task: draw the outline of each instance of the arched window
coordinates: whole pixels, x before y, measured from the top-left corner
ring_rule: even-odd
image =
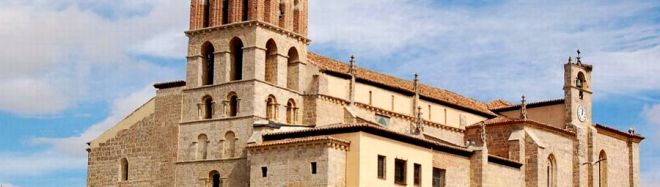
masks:
[[[266,108],[266,113],[267,119],[271,120],[275,120],[277,117],[277,104],[278,106],[276,99],[273,95],[271,95],[267,98],[266,103],[267,107]]]
[[[278,56],[278,53],[276,43],[271,38],[266,44],[266,52],[265,71],[265,81],[273,84],[277,84],[278,66],[277,60]]]
[[[547,160],[546,163],[546,181],[547,187],[555,187],[557,186],[556,169],[556,161],[554,155],[550,154],[552,155],[549,155]]]
[[[242,21],[247,21],[249,18],[249,0],[243,0],[242,3]]]
[[[231,131],[228,131],[225,135],[225,139],[224,152],[225,158],[233,158],[235,155],[235,144],[236,138],[235,134]]]
[[[272,23],[271,17],[272,13],[271,8],[272,10],[272,0],[265,0],[264,3],[264,21],[268,23]]]
[[[229,12],[230,8],[229,4],[229,0],[222,0],[222,24],[228,24],[229,22]]]
[[[207,159],[207,151],[208,139],[206,135],[204,134],[200,134],[198,137],[196,151],[196,159],[199,160],[203,160]]]
[[[295,90],[298,90],[299,84],[298,86],[299,76],[299,71],[300,61],[297,49],[295,48],[291,48],[288,53],[287,72],[287,88]]]
[[[128,181],[129,179],[129,165],[128,160],[126,158],[122,158],[120,161],[120,181]]]
[[[215,56],[215,50],[213,46],[210,42],[207,42],[202,45],[202,58],[203,56],[202,65],[202,74],[201,72],[202,85],[212,85],[214,82],[214,78]]]
[[[284,0],[281,0],[279,6],[278,11],[279,9],[279,13],[278,17],[279,21],[279,25],[280,27],[284,27],[285,20],[286,18],[285,13],[286,9],[286,5]]]
[[[242,76],[243,62],[244,58],[243,57],[243,48],[244,46],[242,41],[238,38],[233,38],[230,43],[231,63],[230,73],[231,81],[240,80],[242,80]]]
[[[204,113],[203,119],[211,119],[213,118],[214,110],[214,103],[212,97],[208,96],[205,96],[203,99],[203,103],[204,109],[203,107]]]
[[[298,108],[297,108],[294,100],[293,99],[289,99],[289,100],[287,103],[287,109],[286,120],[288,124],[293,124],[297,122],[297,112]]]
[[[238,96],[234,93],[233,92],[228,95],[228,99],[229,109],[227,110],[228,114],[231,117],[236,117],[239,111],[239,101]]]
[[[301,32],[300,18],[301,14],[301,6],[299,0],[294,0],[294,9],[293,22],[293,26],[294,32]]]
[[[210,25],[210,21],[211,5],[210,0],[204,0],[203,3],[203,27],[209,27]]]
[[[597,164],[599,168],[599,186],[604,187],[608,186],[608,167],[607,156],[604,150],[601,150],[600,154],[599,155],[599,159]]]
[[[586,82],[585,75],[581,72],[579,72],[577,77],[576,80],[576,87],[581,88],[583,88],[585,86]]]
[[[211,181],[211,187],[220,187],[222,186],[221,183],[222,182],[221,179],[219,172],[214,170],[209,173],[209,178]]]

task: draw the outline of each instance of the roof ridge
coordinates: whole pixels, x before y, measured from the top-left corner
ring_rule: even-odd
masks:
[[[488,108],[487,104],[476,99],[464,96],[452,91],[424,84],[420,84],[420,95],[443,102],[480,113],[495,116],[495,114]],[[412,92],[414,82],[391,75],[379,72],[366,68],[358,67],[358,78],[374,81],[374,83],[390,86],[396,89],[400,89]],[[349,65],[341,61],[309,51],[308,53],[309,61],[313,64],[317,65],[320,69],[340,73],[348,73]],[[390,83],[388,80],[377,80],[378,77],[385,79],[389,79]]]

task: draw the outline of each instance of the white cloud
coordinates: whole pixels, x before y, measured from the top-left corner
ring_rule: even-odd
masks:
[[[0,93],[0,98],[12,98],[10,99],[0,99],[0,110],[8,110],[19,114],[26,115],[37,113],[42,114],[52,114],[63,109],[69,105],[68,98],[64,97],[58,93],[54,92],[56,90],[45,80],[38,80],[27,78],[20,78],[14,79],[0,81],[0,88],[4,88]]]
[[[568,2],[506,1],[473,7],[427,0],[416,1],[394,0],[366,0],[357,2],[348,0],[311,2],[310,31],[314,44],[328,48],[355,52],[359,59],[366,59],[362,65],[394,73],[408,79],[415,72],[419,72],[424,82],[484,100],[500,97],[516,101],[523,93],[535,100],[562,97],[563,65],[569,55],[575,56],[574,51],[579,48],[584,52],[584,62],[595,65],[594,77],[596,93],[629,94],[644,90],[657,90],[660,86],[660,74],[653,73],[660,69],[660,64],[656,63],[660,50],[657,30],[660,26],[653,24],[651,18],[644,19],[643,13],[652,12],[658,3],[633,1],[604,3],[597,1]]]
[[[8,183],[4,183],[0,182],[0,186],[5,187],[17,187],[19,186],[15,185]]]
[[[123,119],[155,95],[155,91],[154,88],[149,86],[142,89],[127,96],[116,99],[112,104],[109,116],[100,122],[90,126],[86,131],[76,136],[61,138],[48,138],[40,137],[31,139],[30,142],[34,144],[46,144],[52,146],[52,151],[65,155],[69,155],[75,157],[80,157],[84,158],[87,156],[85,150],[87,147],[86,143],[97,137]]]
[[[3,166],[0,170],[0,178],[5,178],[35,176],[43,175],[58,171],[79,170],[86,168],[87,154],[85,150],[87,147],[86,143],[95,138],[117,123],[155,95],[155,90],[151,87],[146,87],[131,94],[119,98],[113,101],[111,107],[109,116],[103,120],[91,126],[83,132],[75,136],[70,137],[58,138],[37,137],[29,140],[29,143],[36,145],[46,145],[49,147],[42,151],[31,153],[12,153],[0,152],[0,166]]]
[[[83,101],[101,101],[109,97],[113,98],[139,86],[173,78],[185,70],[174,70],[157,62],[145,61],[135,57],[144,55],[158,57],[184,59],[186,47],[184,31],[187,26],[187,7],[189,2],[172,0],[162,1],[151,0],[89,1],[75,0],[55,1],[31,0],[23,1],[0,2],[0,23],[6,27],[0,27],[0,61],[0,78],[6,83],[0,83],[3,92],[0,96],[0,111],[24,115],[46,115],[60,112]],[[30,97],[33,101],[23,102]]]

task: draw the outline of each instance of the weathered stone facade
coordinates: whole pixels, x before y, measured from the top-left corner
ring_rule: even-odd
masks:
[[[191,186],[195,187],[238,186],[433,186],[552,186],[639,186],[639,144],[644,138],[634,132],[623,132],[591,122],[591,65],[569,61],[565,66],[564,99],[515,105],[499,100],[487,103],[474,100],[455,93],[421,84],[417,77],[412,82],[358,67],[353,59],[345,63],[306,51],[310,41],[307,37],[308,0],[192,0],[191,15],[185,80],[156,84],[157,96],[101,136],[89,143],[88,186]]]

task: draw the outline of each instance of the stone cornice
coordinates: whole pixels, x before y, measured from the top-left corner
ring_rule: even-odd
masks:
[[[342,151],[349,151],[350,141],[332,137],[330,136],[319,136],[315,137],[309,137],[290,139],[278,140],[267,142],[260,144],[255,144],[247,146],[248,151],[252,153],[261,153],[266,152],[271,150],[282,149],[293,147],[307,146],[311,147],[316,146],[322,146]]]
[[[189,38],[191,35],[211,32],[219,30],[224,30],[233,28],[237,28],[255,26],[270,30],[287,36],[293,38],[306,44],[308,44],[312,41],[306,37],[294,32],[280,28],[280,27],[267,23],[259,21],[247,21],[245,22],[241,22],[228,24],[217,26],[198,29],[186,31],[185,33]]]

